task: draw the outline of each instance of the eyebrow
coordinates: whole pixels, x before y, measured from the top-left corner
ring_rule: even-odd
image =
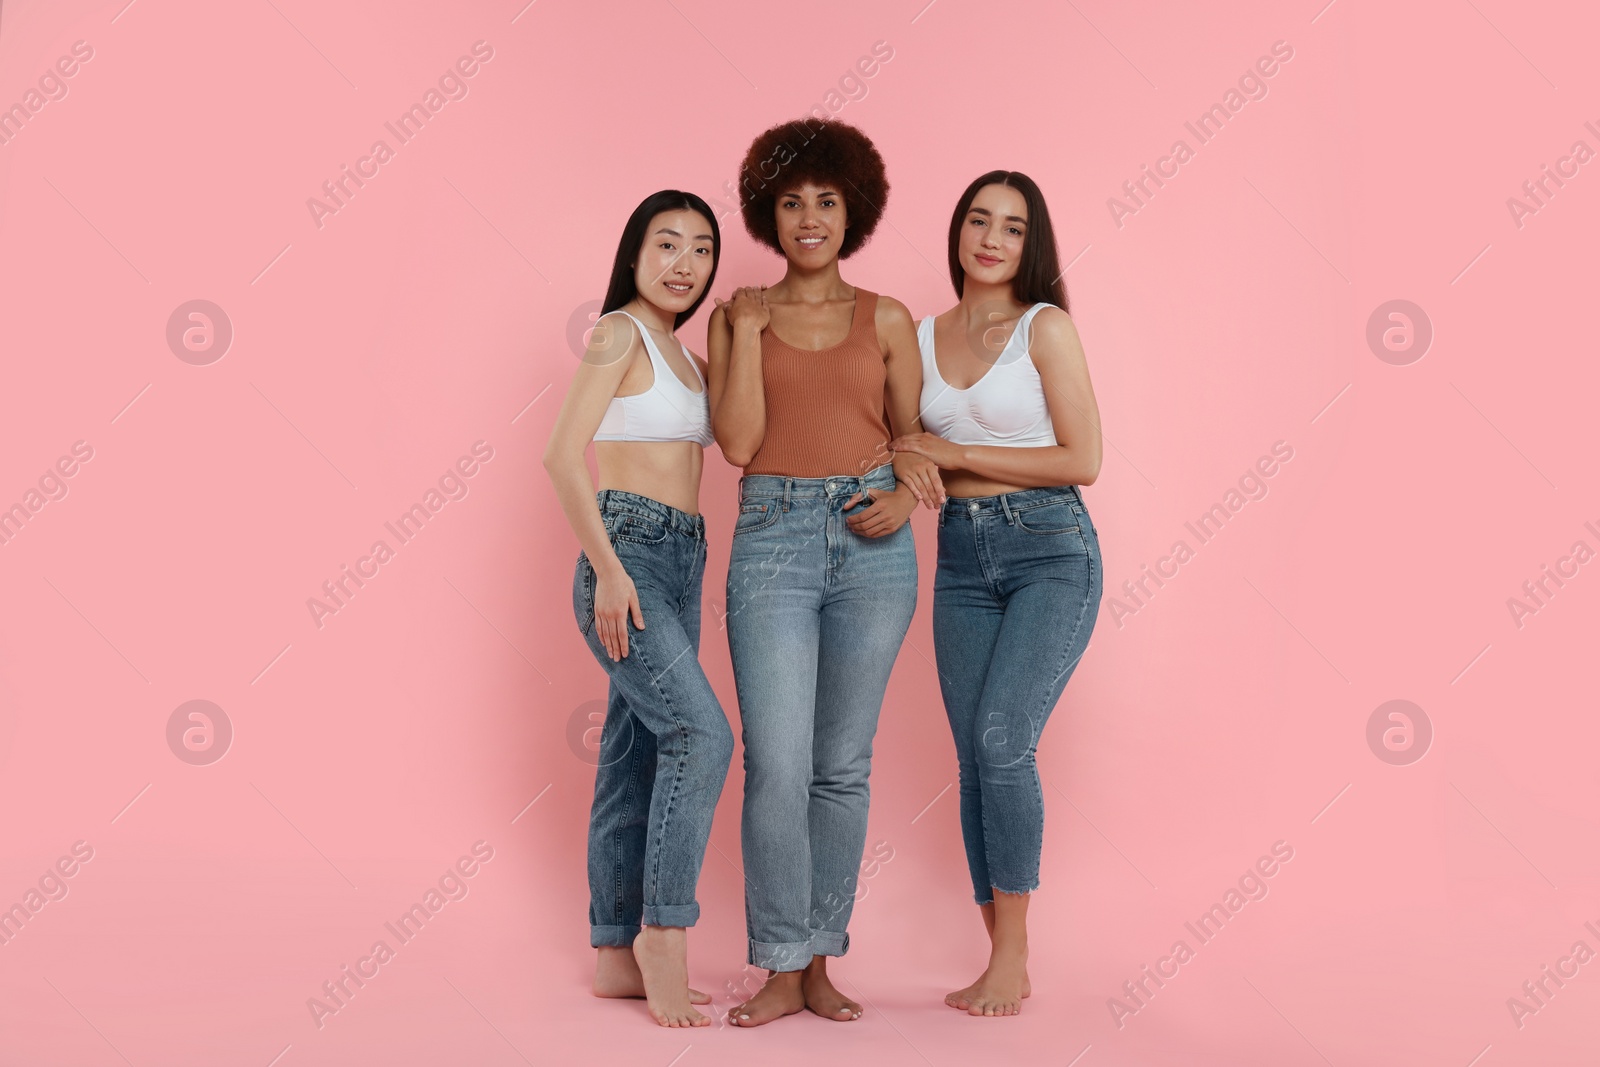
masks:
[[[993,215],[989,210],[979,207],[972,207],[968,211],[988,216]],[[1012,215],[1006,215],[1006,219],[1026,224],[1027,220],[1023,217]]]
[[[654,232],[658,234],[667,234],[676,237],[682,236],[676,231],[666,227],[663,227]],[[712,240],[712,236],[709,234],[696,235],[695,240]]]
[[[819,197],[838,197],[842,195],[835,191],[829,190],[823,190],[816,195]],[[781,194],[782,197],[799,199],[800,195],[799,191],[791,191]]]

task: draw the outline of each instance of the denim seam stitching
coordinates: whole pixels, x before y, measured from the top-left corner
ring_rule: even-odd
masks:
[[[678,760],[671,787],[668,792],[659,828],[652,846],[647,822],[647,855],[651,855],[648,900],[644,903],[645,907],[658,906],[652,903],[659,892],[659,877],[661,857],[668,834],[667,830],[676,806],[676,801],[685,767],[692,755],[689,730],[676,711],[666,691],[659,683],[659,677],[650,665],[643,643],[638,643],[630,650],[640,657],[639,661],[650,675],[652,688],[669,714],[683,742],[683,754]]]
[[[626,825],[631,812],[637,790],[641,748],[636,744],[630,746],[632,758],[625,801],[613,842],[616,859],[614,870],[615,925],[624,926],[623,905],[623,834],[622,827]]]

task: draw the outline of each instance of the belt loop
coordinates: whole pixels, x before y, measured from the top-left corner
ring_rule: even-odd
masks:
[[[1010,506],[1009,498],[1009,494],[1000,494],[999,499],[1008,524],[1015,525],[1014,514]]]
[[[784,482],[783,507],[784,511],[790,510],[791,502],[791,497],[793,482],[793,478],[786,476]]]
[[[945,514],[946,516],[945,506],[941,505],[939,509],[937,524],[938,527],[942,528],[945,523]]]

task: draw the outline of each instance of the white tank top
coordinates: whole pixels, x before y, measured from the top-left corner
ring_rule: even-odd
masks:
[[[693,357],[688,360],[700,384],[699,393],[689,389],[666,364],[649,331],[634,315],[618,310],[636,324],[643,338],[654,375],[652,386],[643,393],[612,397],[593,440],[598,441],[693,441],[704,447],[713,443],[706,383]]]
[[[1032,320],[1041,308],[1055,306],[1044,302],[1032,305],[1021,317],[996,361],[974,385],[962,390],[949,385],[939,373],[935,357],[935,317],[926,317],[919,323],[918,336],[923,372],[923,384],[920,401],[922,424],[927,431],[957,444],[1026,447],[1054,446],[1058,444],[1039,375],[1029,352]]]

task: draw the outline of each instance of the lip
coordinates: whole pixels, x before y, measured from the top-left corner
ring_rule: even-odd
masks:
[[[689,283],[664,282],[662,284],[670,291],[680,295],[686,295],[693,291],[693,285]],[[682,288],[677,287],[682,285]]]
[[[827,240],[826,236],[820,235],[807,235],[809,236],[795,238],[796,243],[808,250],[813,250],[822,246]]]
[[[1001,262],[999,258],[982,254],[974,254],[975,260],[984,266],[994,266]]]

